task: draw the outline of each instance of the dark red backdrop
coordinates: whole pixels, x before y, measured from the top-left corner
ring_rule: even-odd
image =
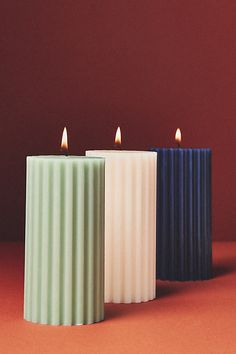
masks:
[[[0,119],[1,164],[0,187],[0,239],[5,240],[23,239],[24,231],[25,156],[29,154],[52,154],[58,152],[63,125],[68,126],[71,153],[83,153],[86,148],[110,148],[113,144],[113,137],[118,124],[122,126],[124,148],[145,149],[151,146],[172,146],[176,127],[182,128],[185,146],[211,147],[214,155],[213,188],[214,238],[220,240],[235,240],[236,217],[235,212],[236,189],[235,185],[236,175],[235,162],[236,140],[235,136],[236,100],[236,4],[234,0],[228,1],[202,0],[192,1],[160,0],[142,1],[116,0],[32,1],[0,0],[0,34],[1,38],[0,55]]]

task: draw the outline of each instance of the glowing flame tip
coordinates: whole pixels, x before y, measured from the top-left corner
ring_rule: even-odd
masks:
[[[68,142],[67,129],[68,128],[64,127],[62,136],[61,145],[61,150],[64,151],[68,151]]]
[[[121,130],[119,126],[118,126],[115,137],[115,144],[117,145],[121,145]]]
[[[181,130],[178,128],[176,131],[175,136],[175,140],[178,144],[180,147],[181,141]]]

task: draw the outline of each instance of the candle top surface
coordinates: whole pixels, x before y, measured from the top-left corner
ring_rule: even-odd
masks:
[[[209,148],[196,148],[180,147],[173,147],[175,148],[169,147],[171,148],[167,147],[153,147],[149,149],[151,150],[149,151],[156,151],[160,150],[167,151],[202,151],[211,152],[211,149]]]
[[[93,156],[94,153],[96,156],[100,156],[102,157],[103,155],[108,156],[115,156],[119,157],[124,156],[150,156],[151,153],[151,155],[155,152],[153,151],[148,151],[122,150],[87,150],[86,153],[87,156]]]
[[[68,155],[69,156],[63,155],[36,155],[32,156],[27,156],[27,158],[45,159],[65,160],[85,160],[103,160],[103,158],[102,157],[92,156],[86,156]]]

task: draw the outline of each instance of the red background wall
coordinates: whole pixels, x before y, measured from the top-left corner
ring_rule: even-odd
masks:
[[[182,128],[184,146],[195,147],[211,147],[213,151],[213,238],[220,240],[232,240],[236,238],[235,231],[236,220],[235,209],[236,192],[235,184],[236,176],[235,159],[236,141],[235,137],[236,97],[236,1],[184,0],[159,0],[141,1],[117,0],[32,1],[0,0],[0,120],[1,165],[0,184],[0,240],[24,240],[25,155],[58,153],[63,125],[68,127],[71,153],[83,153],[86,148],[109,148],[113,146],[113,139],[117,124],[121,125],[123,136],[123,148],[146,149],[151,146],[172,146],[176,127]]]

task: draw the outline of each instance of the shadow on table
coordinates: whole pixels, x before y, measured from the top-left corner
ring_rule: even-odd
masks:
[[[213,278],[221,277],[227,274],[232,273],[236,271],[236,257],[228,259],[227,257],[224,261],[221,261],[213,264]]]
[[[181,292],[183,289],[183,284],[187,282],[178,282],[162,281],[158,281],[156,292],[158,297],[161,298],[163,298],[175,295],[177,293]]]
[[[155,299],[154,300],[146,302],[141,303],[121,304],[117,304],[113,303],[105,304],[105,320],[110,320],[116,318],[118,319],[121,318],[123,319],[132,315],[132,317],[139,316],[143,314],[147,314],[149,312],[153,312],[159,300]]]

